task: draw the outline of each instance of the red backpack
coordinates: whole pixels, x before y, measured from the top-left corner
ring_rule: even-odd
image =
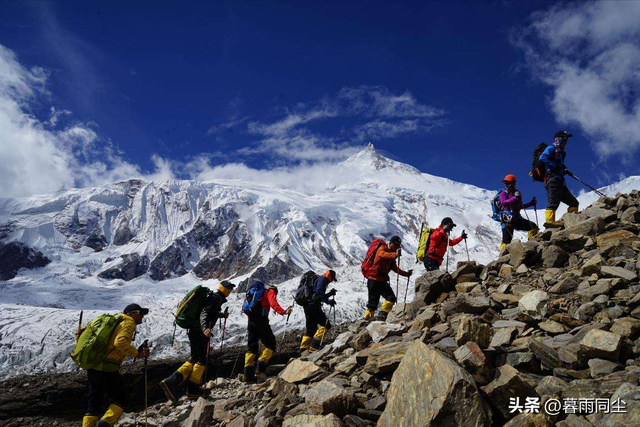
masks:
[[[361,264],[361,270],[364,277],[379,276],[379,266],[374,264],[376,254],[378,250],[382,245],[386,245],[385,241],[379,238],[373,240],[370,245],[367,252],[366,256]]]

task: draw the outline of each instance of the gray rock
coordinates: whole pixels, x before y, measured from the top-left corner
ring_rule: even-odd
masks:
[[[588,357],[599,358],[615,361],[617,361],[619,357],[622,341],[620,336],[610,332],[597,329],[592,329],[585,335],[580,344],[582,354]]]
[[[536,397],[538,396],[535,390],[520,374],[517,369],[509,365],[502,365],[497,371],[495,380],[482,388],[491,400],[494,406],[499,412],[502,417],[507,420],[511,419],[516,415],[509,410],[509,405],[510,399],[524,396],[529,397]]]
[[[299,359],[293,359],[279,375],[279,377],[288,382],[293,383],[298,383],[307,382],[325,373],[325,371],[314,363],[307,361],[303,361]]]
[[[491,411],[480,395],[470,374],[439,351],[416,340],[410,347],[392,378],[390,387],[387,393],[387,405],[378,423],[379,427],[394,427],[398,426],[409,427],[441,426],[476,427],[487,427],[491,425]],[[453,410],[453,408],[464,408],[465,410]]]
[[[518,310],[522,313],[535,319],[541,319],[546,316],[549,298],[548,294],[545,291],[535,290],[524,295],[520,300],[518,304]]]
[[[462,318],[457,327],[455,340],[458,345],[463,345],[468,342],[475,342],[482,348],[488,348],[491,338],[491,327],[487,324],[481,323],[469,316],[466,316]]]
[[[613,362],[601,359],[594,358],[588,361],[590,372],[592,378],[599,378],[610,374],[614,372],[619,365]]]
[[[640,320],[636,319],[632,317],[625,317],[614,320],[614,324],[611,326],[610,330],[611,332],[628,338],[631,340],[635,340],[640,337]]]
[[[474,342],[467,342],[467,343],[458,348],[454,353],[454,355],[459,364],[469,372],[477,383],[482,385],[490,382],[492,373],[486,357],[479,346]]]
[[[517,331],[516,327],[508,327],[506,328],[498,328],[494,329],[494,334],[489,346],[495,348],[505,347],[509,346],[516,335]]]
[[[204,398],[200,397],[196,402],[188,418],[183,422],[182,427],[209,427],[213,419],[213,415],[214,407],[215,403]]]
[[[603,266],[601,269],[601,273],[606,277],[620,278],[626,281],[637,281],[638,275],[631,271],[621,267],[609,266]]]
[[[543,249],[542,254],[543,265],[547,268],[562,267],[566,265],[569,259],[569,256],[566,251],[559,247],[554,245],[549,245]]]
[[[402,325],[383,322],[381,321],[374,321],[369,324],[366,328],[374,343],[381,342],[389,336],[394,335],[398,335],[404,327]]]
[[[554,376],[546,376],[539,382],[536,388],[536,392],[539,396],[558,395],[569,385],[561,379]]]
[[[357,402],[353,394],[349,392],[344,388],[326,379],[311,387],[305,394],[304,399],[309,409],[316,415],[322,415],[333,414],[342,417],[355,410],[357,406]]]
[[[282,425],[284,427],[297,427],[301,426],[310,427],[344,427],[345,425],[335,414],[329,414],[325,416],[317,415],[299,415],[285,419]]]

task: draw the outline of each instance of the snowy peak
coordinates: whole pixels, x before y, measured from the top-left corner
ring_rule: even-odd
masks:
[[[384,156],[377,151],[372,143],[370,141],[364,149],[345,160],[342,164],[349,167],[357,167],[362,172],[388,171],[393,170],[399,172],[414,174],[422,174],[419,170],[411,166],[388,158]]]

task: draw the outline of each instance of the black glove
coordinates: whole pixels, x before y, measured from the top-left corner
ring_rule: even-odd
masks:
[[[331,289],[327,294],[328,297],[331,297],[336,295],[336,289]]]
[[[413,270],[411,269],[407,271],[408,277],[412,276],[413,272]]]
[[[531,202],[534,207],[537,206],[537,201],[536,197],[533,197],[531,201]]]
[[[461,235],[462,239],[466,240],[468,236],[464,230],[463,231]]]
[[[329,300],[328,299],[327,303],[329,306],[333,306],[332,307],[336,305],[336,301],[333,299]]]

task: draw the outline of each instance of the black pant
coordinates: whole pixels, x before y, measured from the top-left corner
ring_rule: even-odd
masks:
[[[193,328],[188,330],[188,337],[190,342],[191,354],[190,362],[195,364],[195,362],[205,366],[206,360],[206,356],[207,348],[209,345],[209,338],[205,336],[203,332],[198,328]]]
[[[248,325],[248,349],[250,353],[258,354],[259,350],[259,342],[262,342],[263,345],[273,351],[276,349],[276,339],[270,326],[268,316],[256,315],[254,316],[249,316]]]
[[[567,187],[564,178],[560,176],[551,176],[546,179],[545,186],[547,192],[548,200],[546,208],[550,210],[556,210],[561,203],[564,203],[570,207],[578,207],[580,202],[573,196]]]
[[[428,256],[425,256],[424,261],[424,265],[426,269],[426,271],[434,271],[439,269],[439,265],[437,261],[433,259]]]
[[[535,223],[524,218],[520,215],[514,215],[510,223],[503,226],[502,231],[502,243],[507,244],[511,243],[513,238],[513,234],[515,230],[522,231],[530,231],[538,228]]]
[[[330,329],[332,326],[330,322],[327,318],[320,305],[313,305],[309,306],[303,306],[306,322],[306,336],[313,337],[317,330],[318,326],[322,326],[326,328],[326,329]]]
[[[115,404],[124,409],[128,405],[129,400],[122,377],[119,372],[105,372],[89,369],[87,372],[87,376],[89,388],[88,397],[88,408],[87,415],[100,416],[104,411],[103,405],[105,393],[109,399],[110,403]]]
[[[390,284],[388,282],[376,281],[368,279],[367,283],[368,293],[368,298],[367,309],[373,311],[377,309],[381,295],[386,300],[396,304],[397,299],[395,294],[392,289]]]

